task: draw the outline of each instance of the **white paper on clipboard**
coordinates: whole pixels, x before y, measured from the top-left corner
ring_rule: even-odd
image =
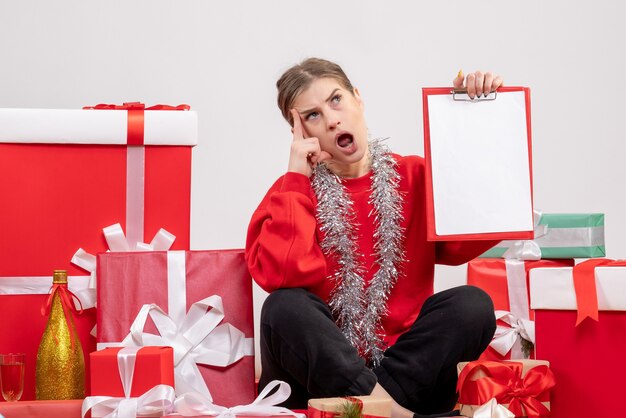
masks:
[[[496,100],[455,101],[451,94],[428,95],[429,132],[435,226],[436,235],[446,235],[532,231],[532,193],[525,95],[524,90],[498,93]]]

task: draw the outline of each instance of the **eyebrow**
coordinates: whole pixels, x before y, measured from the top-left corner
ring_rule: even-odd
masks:
[[[334,97],[337,92],[341,90],[340,88],[335,88],[325,100],[325,102],[329,102]],[[298,112],[303,116],[315,110],[317,108],[315,107],[312,108],[303,110],[303,111]]]

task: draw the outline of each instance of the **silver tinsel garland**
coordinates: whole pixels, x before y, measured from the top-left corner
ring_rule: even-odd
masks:
[[[318,165],[314,170],[312,185],[318,201],[317,210],[317,219],[324,237],[320,244],[325,255],[336,260],[338,268],[330,277],[336,282],[329,304],[335,319],[343,334],[365,359],[370,367],[376,367],[381,361],[385,347],[382,338],[381,318],[387,314],[388,296],[398,277],[400,264],[403,260],[402,240],[403,230],[400,224],[402,220],[402,197],[398,189],[400,178],[396,168],[396,163],[387,147],[379,139],[369,142],[370,162],[372,170],[372,183],[369,203],[373,205],[374,237],[374,248],[378,270],[366,288],[363,276],[365,271],[362,255],[358,253],[357,228],[351,200],[340,179],[323,164]]]

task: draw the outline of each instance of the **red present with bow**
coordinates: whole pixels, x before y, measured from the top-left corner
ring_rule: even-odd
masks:
[[[161,416],[171,411],[174,404],[174,394],[173,351],[171,347],[152,347],[135,347],[111,348],[95,352],[90,355],[93,373],[92,378],[92,396],[87,396],[82,405],[82,418],[90,411],[92,418],[107,417]]]
[[[7,197],[0,208],[0,315],[0,352],[25,352],[27,364],[35,365],[38,344],[46,323],[39,310],[52,284],[52,272],[56,269],[68,270],[68,287],[80,297],[90,281],[90,274],[71,264],[72,256],[80,246],[91,253],[104,252],[108,247],[101,229],[119,222],[132,243],[142,242],[164,228],[177,237],[172,249],[189,249],[190,224],[191,149],[197,142],[197,114],[185,106],[177,107],[160,106],[142,109],[142,104],[130,104],[113,109],[92,110],[72,109],[0,109],[0,194]],[[95,349],[95,340],[89,334],[95,322],[95,309],[88,309],[74,320],[85,352]],[[26,367],[24,400],[34,399],[35,367]]]
[[[132,397],[138,397],[160,383],[174,387],[173,349],[169,347],[147,346],[138,349],[130,354],[122,352],[123,348],[108,348],[90,353],[90,361],[92,373],[91,380],[91,396]]]
[[[498,325],[494,339],[490,345],[481,356],[480,360],[490,360],[521,359],[526,357],[534,358],[534,351],[530,350],[526,356],[522,346],[522,338],[534,344],[534,313],[530,308],[528,283],[529,271],[538,268],[554,268],[574,265],[574,260],[570,259],[556,260],[526,260],[477,258],[469,262],[467,269],[467,284],[479,287],[489,294],[493,301]]]
[[[253,402],[255,392],[252,299],[252,281],[245,262],[243,250],[214,250],[210,251],[185,251],[118,253],[103,253],[98,255],[98,347],[113,346],[144,346],[148,345],[169,346],[174,348],[175,386],[177,395],[196,391],[216,404],[228,407]]]
[[[550,417],[550,392],[555,385],[555,378],[547,361],[535,360],[520,360],[518,361],[479,361],[459,363],[458,368],[459,376],[457,386],[462,415],[472,417],[475,410],[493,398],[512,412],[517,417],[526,416],[530,418]]]
[[[609,417],[615,414],[619,400],[623,394],[623,377],[626,373],[626,356],[623,349],[626,343],[626,260],[593,259],[577,264],[574,268],[539,269],[533,270],[530,275],[531,305],[536,311],[536,351],[538,356],[549,361],[559,383],[552,397],[552,416],[558,418],[577,416]]]

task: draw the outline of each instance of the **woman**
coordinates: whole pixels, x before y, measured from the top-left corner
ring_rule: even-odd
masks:
[[[246,257],[252,277],[270,294],[263,307],[261,322],[261,387],[275,378],[289,382],[293,392],[285,406],[305,409],[308,398],[374,394],[394,398],[393,417],[446,413],[455,406],[456,363],[476,359],[489,343],[496,328],[490,297],[477,288],[464,286],[433,294],[434,263],[461,265],[493,246],[496,242],[430,242],[426,240],[424,165],[422,157],[393,155],[380,140],[369,141],[361,96],[337,64],[312,57],[286,71],[278,81],[278,104],[293,133],[287,173],[274,183],[253,215],[247,232]],[[471,97],[493,91],[503,83],[500,77],[478,72],[467,76],[466,86]],[[462,88],[464,79],[460,72],[452,84]]]

